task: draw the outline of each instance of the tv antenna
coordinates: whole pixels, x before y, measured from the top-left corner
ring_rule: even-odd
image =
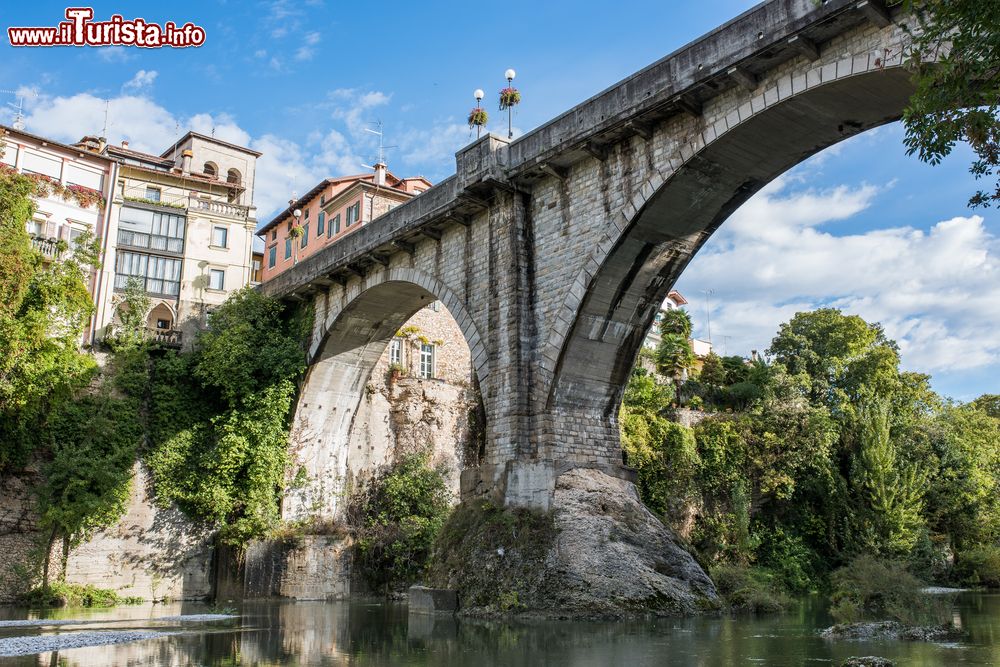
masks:
[[[26,93],[13,90],[2,89],[0,93],[10,94],[17,97],[17,103],[9,102],[6,105],[16,110],[15,111],[14,119],[11,126],[16,130],[24,130],[25,126],[24,120],[23,107],[24,100]],[[38,94],[33,91],[28,91],[27,95],[35,98]]]
[[[377,135],[379,138],[378,154],[376,160],[376,165],[386,166],[385,150],[395,148],[399,146],[384,146],[383,142],[384,140],[383,123],[380,119],[374,122],[378,129],[374,130],[369,128],[363,128],[366,132]],[[370,165],[360,165],[368,169],[374,169],[374,166]]]

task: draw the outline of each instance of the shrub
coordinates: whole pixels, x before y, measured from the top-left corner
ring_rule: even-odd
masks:
[[[348,522],[356,536],[358,560],[363,574],[372,588],[386,592],[402,589],[412,583],[423,573],[429,560],[434,540],[448,513],[450,496],[445,480],[445,470],[438,468],[430,468],[427,455],[408,455],[394,465],[381,467],[351,498],[348,505]]]
[[[138,604],[142,602],[142,598],[132,597],[121,597],[114,590],[98,588],[92,585],[71,584],[63,582],[56,582],[50,585],[37,587],[26,593],[19,598],[20,603],[30,607],[109,607],[126,604]]]
[[[780,578],[770,571],[762,568],[755,568],[733,565],[719,565],[711,569],[711,576],[719,593],[732,611],[755,613],[774,613],[786,610],[794,603],[781,584]]]
[[[948,596],[932,596],[921,592],[924,584],[905,569],[900,562],[876,559],[866,554],[855,558],[848,564],[832,573],[831,615],[839,622],[855,622],[863,620],[894,620],[911,625],[927,622],[943,623],[949,620],[951,600]]]
[[[960,552],[956,561],[956,573],[962,583],[992,588],[1000,588],[1000,546],[992,545],[985,545]]]

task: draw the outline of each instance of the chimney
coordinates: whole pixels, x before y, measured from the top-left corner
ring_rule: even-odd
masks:
[[[128,150],[129,144],[128,140],[124,139],[121,142],[121,147]]]
[[[385,186],[386,181],[387,167],[385,163],[380,161],[374,165],[374,184],[377,186]]]
[[[186,176],[190,174],[191,170],[191,165],[193,153],[190,149],[187,149],[182,152],[182,174]]]

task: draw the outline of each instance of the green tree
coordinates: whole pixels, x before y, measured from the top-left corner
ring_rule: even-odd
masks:
[[[836,309],[825,308],[796,314],[788,323],[782,324],[768,351],[791,375],[802,375],[808,378],[808,398],[813,404],[826,406],[835,414],[853,415],[855,405],[867,394],[888,395],[899,388],[898,353],[896,344],[885,336],[881,325],[868,323],[858,316],[844,314]]]
[[[905,0],[904,4],[911,9],[917,20],[917,29],[910,32],[912,39],[911,62],[917,87],[903,116],[906,131],[905,142],[909,154],[915,153],[925,162],[937,164],[951,153],[958,141],[967,141],[976,156],[969,171],[978,179],[997,176],[1000,163],[1000,32],[1000,4],[981,0]],[[969,201],[970,206],[987,206],[1000,203],[1000,177],[989,189],[977,191]]]
[[[133,349],[142,346],[146,340],[146,316],[149,311],[151,301],[145,290],[142,280],[135,277],[129,279],[123,292],[115,296],[113,305],[119,323],[113,326],[105,340],[115,350]]]
[[[656,364],[658,372],[672,380],[678,397],[680,396],[680,388],[686,374],[693,365],[695,358],[689,342],[692,327],[690,316],[682,309],[672,309],[666,311],[660,325],[661,339],[656,351]]]
[[[885,402],[873,401],[861,408],[859,423],[859,449],[852,468],[852,487],[859,506],[855,515],[856,531],[855,538],[859,552],[876,553],[886,555],[905,555],[913,548],[924,525],[922,513],[924,489],[928,476],[913,463],[902,460],[890,432],[890,418],[888,406]]]

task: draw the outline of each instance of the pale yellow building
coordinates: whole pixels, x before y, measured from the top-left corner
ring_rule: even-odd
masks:
[[[115,292],[121,292],[131,280],[140,280],[153,303],[146,322],[152,336],[167,345],[182,345],[207,324],[208,315],[234,291],[251,282],[253,269],[252,246],[256,224],[253,191],[258,152],[191,131],[158,156],[132,150],[125,141],[121,146],[105,146],[99,139],[85,138],[79,145],[94,149],[118,162],[118,175],[111,202],[117,229],[105,262],[113,268]],[[102,328],[112,322],[115,314],[108,308],[98,315]]]

